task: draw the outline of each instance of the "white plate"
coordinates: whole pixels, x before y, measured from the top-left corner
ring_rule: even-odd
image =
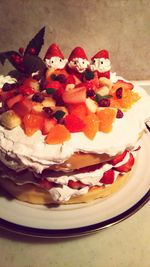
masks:
[[[79,204],[59,206],[51,206],[51,207],[40,205],[32,205],[15,200],[9,199],[3,192],[0,197],[0,226],[6,229],[28,235],[46,237],[68,237],[86,234],[112,225],[125,219],[134,213],[146,203],[149,199],[150,179],[150,166],[149,162],[150,152],[150,134],[148,133],[144,135],[141,141],[141,148],[138,152],[137,159],[130,178],[123,188],[122,188],[116,193],[104,199],[99,199],[87,204]]]

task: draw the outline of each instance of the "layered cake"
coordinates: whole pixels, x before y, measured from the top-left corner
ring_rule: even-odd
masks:
[[[25,49],[20,47],[18,51],[0,52],[0,60],[3,65],[6,59],[16,68],[6,76],[0,75],[0,99],[1,103],[0,126],[0,186],[16,198],[22,201],[39,204],[50,203],[64,204],[73,203],[88,202],[101,197],[105,197],[115,192],[124,185],[134,165],[140,146],[139,141],[145,129],[145,123],[150,115],[150,98],[144,90],[119,76],[111,72],[111,65],[108,50],[101,50],[89,59],[82,47],[75,47],[66,59],[57,44],[51,44],[43,58],[39,57],[39,53],[44,42],[44,28],[42,28],[29,43]]]

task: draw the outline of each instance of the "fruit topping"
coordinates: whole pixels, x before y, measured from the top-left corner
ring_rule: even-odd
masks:
[[[73,189],[78,189],[78,190],[85,187],[87,185],[79,181],[77,181],[69,180],[68,182],[68,186]]]
[[[69,113],[75,115],[81,119],[84,120],[87,114],[88,114],[88,110],[86,104],[84,103],[81,103],[77,104],[73,104],[68,106]]]
[[[21,120],[19,116],[12,110],[9,110],[1,114],[0,119],[0,123],[5,127],[10,130],[20,125],[21,124]]]
[[[82,87],[75,88],[71,90],[67,91],[64,92],[62,96],[62,98],[65,103],[74,104],[78,103],[82,103],[86,101],[86,88],[84,86],[80,86]]]
[[[90,80],[94,78],[94,74],[91,70],[87,69],[84,73],[84,77],[86,80]]]
[[[52,127],[45,139],[45,142],[48,144],[52,144],[52,145],[64,143],[64,142],[69,140],[71,137],[71,135],[69,131],[64,125],[60,124],[57,124],[53,127]]]
[[[36,131],[41,130],[42,130],[43,124],[43,117],[39,115],[35,114],[27,114],[29,115],[25,115],[23,119],[23,127],[25,132],[27,136],[32,136]]]
[[[84,121],[75,115],[73,114],[69,114],[65,117],[64,122],[64,123],[67,129],[72,133],[79,132],[83,131],[83,130],[85,126],[85,125]]]
[[[10,109],[18,102],[22,101],[24,97],[23,96],[22,94],[19,94],[11,98],[9,98],[6,102],[6,103],[9,109]]]
[[[96,134],[99,130],[99,120],[96,114],[91,114],[87,116],[84,121],[85,122],[85,126],[83,130],[84,134],[90,139],[93,140]]]
[[[116,91],[116,97],[119,99],[123,98],[122,97],[122,92],[123,94],[122,90],[123,91],[122,87],[119,87]]]
[[[17,102],[14,106],[13,104],[13,109],[17,115],[21,117],[22,118],[26,115],[30,113],[33,107],[33,103],[30,99],[26,98],[23,98],[23,100],[19,102]]]
[[[116,117],[116,110],[112,108],[99,108],[96,113],[99,119],[99,131],[101,131],[107,133],[111,131],[112,129],[113,123]]]
[[[35,93],[32,97],[32,101],[35,102],[39,102],[39,103],[43,102],[44,98],[44,96],[40,93]]]
[[[43,135],[47,135],[50,131],[52,128],[53,127],[57,124],[57,122],[55,118],[49,118],[51,119],[47,118],[44,118],[43,122],[43,126],[41,130]]]
[[[117,111],[116,118],[118,118],[118,119],[123,117],[124,115],[121,109],[118,109]]]
[[[39,181],[39,185],[44,189],[49,190],[56,185],[54,182],[51,182],[46,179],[43,179]]]
[[[112,159],[114,160],[111,160],[111,163],[113,166],[117,164],[123,160],[127,154],[128,151],[126,149],[124,152],[116,156],[114,156],[116,157]]]

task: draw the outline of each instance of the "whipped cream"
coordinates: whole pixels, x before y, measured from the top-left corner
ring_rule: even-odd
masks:
[[[57,69],[63,69],[65,66],[68,60],[67,59],[63,59],[59,57],[55,56],[53,57],[52,57],[49,59],[45,59],[46,64],[48,68]]]
[[[77,72],[82,73],[86,70],[89,65],[89,61],[86,59],[78,58],[74,58],[73,60],[68,63],[68,66],[72,69],[76,70]]]
[[[101,73],[108,71],[111,69],[111,64],[109,59],[107,58],[108,59],[102,58],[95,58],[94,57],[93,62],[90,66],[90,67],[92,71],[96,71],[96,70],[100,72]]]
[[[12,84],[17,82],[17,80],[16,79],[11,77],[12,76],[6,75],[8,76],[0,75],[0,88],[2,88],[5,83]]]
[[[72,155],[76,152],[93,153],[101,154],[106,153],[111,156],[113,156],[124,151],[126,149],[131,149],[135,146],[141,132],[146,128],[144,123],[150,115],[150,109],[149,105],[150,101],[150,96],[141,87],[135,86],[134,91],[138,93],[141,97],[132,107],[124,113],[124,117],[120,119],[116,119],[114,123],[112,131],[109,133],[98,132],[95,137],[92,141],[85,136],[83,132],[73,133],[70,140],[62,144],[54,145],[49,145],[44,142],[44,137],[40,131],[36,132],[33,136],[30,137],[26,136],[24,132],[20,126],[17,127],[10,131],[1,126],[0,127],[0,153],[1,161],[9,167],[17,171],[28,168],[32,169],[35,173],[42,173],[43,170],[54,164],[60,164],[64,162]],[[123,79],[112,74],[113,80]]]

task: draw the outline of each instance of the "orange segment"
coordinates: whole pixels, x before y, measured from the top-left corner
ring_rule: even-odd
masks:
[[[28,136],[32,136],[37,130],[41,130],[43,125],[43,117],[38,115],[32,114],[28,114],[24,116],[23,121],[23,127],[26,135]]]
[[[85,125],[84,129],[83,131],[86,136],[90,139],[93,140],[95,136],[99,129],[99,120],[96,114],[91,114],[87,116],[86,115],[85,121],[84,119]]]
[[[64,125],[58,124],[51,128],[51,129],[45,139],[45,142],[48,144],[60,144],[64,142],[69,140],[71,137],[71,135],[69,131]]]
[[[100,109],[97,111],[97,115],[99,119],[99,131],[101,131],[105,133],[107,133],[111,131],[112,130],[112,126],[114,121],[116,117],[116,109],[110,108],[103,108],[105,109]]]

